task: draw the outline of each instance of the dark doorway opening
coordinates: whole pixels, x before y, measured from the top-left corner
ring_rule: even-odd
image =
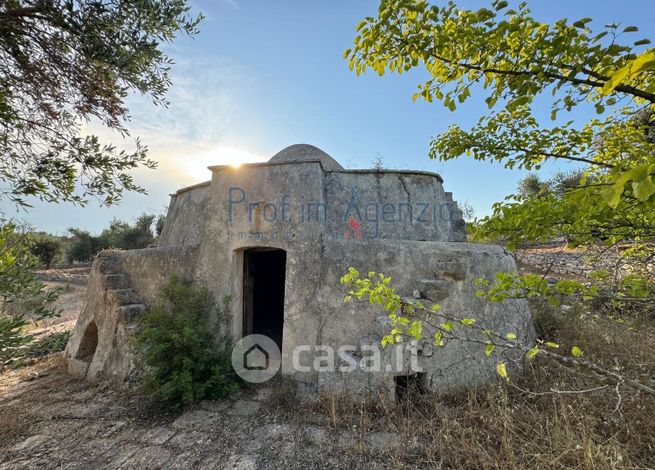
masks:
[[[258,249],[245,250],[244,256],[243,303],[244,307],[243,318],[243,336],[254,334],[259,334],[267,336],[273,340],[282,351],[286,261],[286,251],[277,249]]]

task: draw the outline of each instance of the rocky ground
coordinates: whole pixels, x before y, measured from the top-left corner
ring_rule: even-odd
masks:
[[[291,411],[282,409],[281,400],[287,400],[279,386],[245,389],[226,400],[203,403],[180,414],[172,414],[141,396],[122,393],[102,386],[93,386],[66,375],[62,357],[58,354],[18,371],[11,371],[0,376],[0,420],[3,424],[0,433],[0,469],[34,468],[103,469],[154,468],[236,468],[240,469],[271,468],[367,468],[373,465],[384,467],[384,449],[392,448],[397,439],[393,433],[378,431],[360,433],[355,429],[336,429],[329,424],[329,417],[315,404],[294,403]]]

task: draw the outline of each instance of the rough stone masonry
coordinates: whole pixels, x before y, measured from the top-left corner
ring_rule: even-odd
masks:
[[[156,300],[160,286],[174,275],[208,287],[218,301],[228,295],[232,299],[227,322],[214,321],[216,333],[236,341],[249,334],[264,334],[272,338],[281,349],[281,373],[298,381],[305,389],[317,391],[346,390],[356,394],[383,393],[393,398],[396,387],[414,377],[427,389],[441,393],[492,380],[499,357],[485,357],[483,346],[452,341],[442,348],[432,348],[429,341],[415,345],[414,353],[423,371],[418,375],[404,364],[392,369],[393,350],[379,351],[384,366],[377,372],[360,370],[345,373],[338,360],[332,367],[308,368],[324,350],[352,344],[349,357],[361,360],[366,350],[380,349],[380,338],[390,330],[383,311],[369,304],[344,303],[339,279],[351,265],[364,272],[372,270],[391,276],[398,292],[405,297],[415,295],[441,304],[444,311],[473,318],[492,330],[518,332],[519,341],[529,344],[535,336],[525,300],[508,300],[501,304],[490,304],[476,296],[475,279],[493,277],[497,272],[516,270],[514,257],[500,246],[467,243],[462,215],[450,193],[444,191],[440,175],[422,171],[379,170],[346,170],[326,153],[311,145],[292,145],[263,163],[211,167],[211,181],[177,191],[172,197],[160,243],[153,249],[103,252],[94,263],[89,280],[88,298],[66,350],[70,372],[90,379],[127,384],[138,370],[129,340],[143,311]]]

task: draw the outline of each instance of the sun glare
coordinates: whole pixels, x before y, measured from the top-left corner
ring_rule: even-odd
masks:
[[[245,163],[261,162],[266,160],[266,158],[251,152],[235,147],[224,145],[220,145],[210,150],[199,154],[186,157],[183,163],[185,172],[189,176],[198,181],[204,181],[210,179],[211,174],[207,167],[217,165],[229,165],[234,168],[238,168]]]

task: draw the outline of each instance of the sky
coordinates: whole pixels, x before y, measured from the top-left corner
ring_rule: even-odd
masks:
[[[5,201],[0,206],[6,216],[16,217],[41,230],[63,235],[68,227],[79,227],[97,233],[114,218],[132,221],[142,212],[164,213],[170,194],[181,188],[211,178],[206,166],[244,161],[265,161],[280,150],[295,143],[308,143],[321,148],[347,168],[369,168],[375,158],[382,157],[385,167],[434,171],[443,176],[445,189],[453,192],[456,200],[470,204],[478,217],[489,214],[492,205],[514,191],[525,172],[465,158],[443,163],[427,158],[431,138],[446,130],[452,123],[468,129],[487,111],[483,96],[475,96],[453,113],[438,103],[413,102],[411,96],[426,75],[421,71],[378,77],[374,72],[358,77],[349,70],[342,51],[352,46],[356,24],[366,16],[374,16],[379,2],[367,0],[294,1],[280,0],[192,0],[193,10],[206,16],[196,37],[181,36],[163,49],[174,61],[168,108],[157,108],[145,97],[131,96],[128,102],[132,117],[128,125],[132,138],[137,137],[150,148],[150,158],[160,163],[157,170],[135,170],[135,181],[147,190],[148,195],[128,194],[119,205],[107,208],[92,199],[86,207],[35,202],[32,210],[18,212]],[[561,18],[578,19],[592,16],[591,27],[601,29],[604,24],[614,22],[638,26],[641,34],[633,39],[655,38],[655,0],[529,0],[535,18],[548,23]],[[91,122],[83,128],[118,146],[129,148],[131,143]],[[474,8],[488,6],[491,0],[459,0],[460,6]],[[573,168],[565,164],[545,166],[544,175]],[[574,118],[582,122],[594,114],[578,110]],[[546,126],[549,114],[544,107],[542,114]]]

